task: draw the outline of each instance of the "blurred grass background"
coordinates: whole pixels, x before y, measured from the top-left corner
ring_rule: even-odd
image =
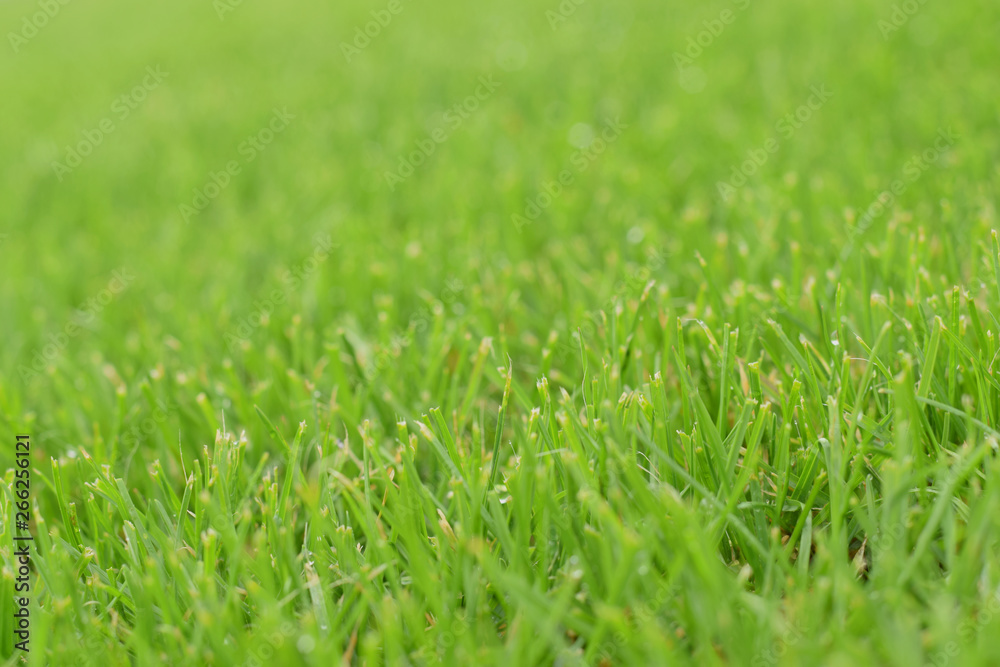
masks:
[[[644,245],[673,244],[686,260],[714,245],[713,233],[748,244],[751,256],[713,269],[747,281],[766,280],[788,263],[788,239],[823,239],[802,245],[803,263],[826,265],[846,240],[845,207],[864,208],[899,172],[905,159],[929,145],[940,127],[976,140],[952,152],[953,170],[933,169],[903,200],[919,217],[935,214],[946,197],[956,224],[933,229],[946,243],[967,243],[975,219],[993,215],[987,187],[996,183],[997,126],[995,44],[998,9],[985,1],[926,5],[901,29],[884,40],[876,22],[890,15],[890,5],[874,3],[705,4],[584,2],[553,31],[543,3],[402,3],[403,10],[348,64],[340,48],[383,4],[267,3],[247,1],[220,17],[210,3],[180,2],[153,8],[120,2],[68,3],[16,54],[8,48],[0,61],[6,91],[0,135],[7,237],[1,249],[9,278],[0,289],[4,311],[18,314],[0,358],[7,373],[119,265],[134,266],[139,279],[101,319],[102,333],[73,341],[75,358],[94,348],[115,356],[115,347],[103,344],[104,329],[140,346],[126,358],[150,362],[160,355],[165,334],[210,353],[217,341],[203,337],[204,328],[225,329],[276,272],[309,252],[307,238],[334,223],[340,250],[322,268],[305,315],[319,326],[347,312],[372,325],[374,292],[389,292],[411,308],[416,286],[436,293],[449,273],[475,285],[495,262],[550,261],[594,277],[583,288],[561,275],[544,295],[547,317],[603,303],[620,261],[642,256],[624,238],[631,227],[644,229]],[[535,223],[519,235],[509,219],[570,161],[569,128],[620,116],[630,127]],[[773,133],[775,121],[805,101],[811,85],[826,85],[835,95],[752,179],[738,206],[722,206],[715,184]],[[441,113],[471,93],[479,76],[493,75],[502,85],[406,182],[390,192],[383,174],[441,122]],[[294,112],[296,120],[208,206],[185,226],[178,209],[265,124],[276,106]],[[147,66],[159,66],[170,75],[61,183],[51,165],[111,112],[113,101],[141,82]],[[708,85],[693,95],[680,88],[673,55],[728,6],[737,16],[697,59]],[[0,20],[14,32],[37,5],[19,1],[0,4]],[[512,286],[527,287],[537,279],[530,271],[513,271]],[[688,292],[682,270],[664,277]],[[404,249],[416,241],[422,251],[411,257]]]
[[[204,390],[228,353],[225,338],[289,270],[313,252],[313,234],[329,231],[338,247],[251,339],[256,348],[291,345],[284,329],[298,313],[315,355],[345,321],[386,341],[451,280],[463,282],[462,317],[448,320],[478,338],[506,328],[511,348],[532,368],[551,329],[565,339],[587,312],[606,304],[617,283],[643,265],[651,249],[666,248],[672,259],[653,275],[680,304],[697,296],[706,281],[695,255],[707,257],[713,282],[769,285],[775,277],[796,284],[807,276],[837,278],[852,208],[861,212],[944,127],[955,128],[959,144],[901,197],[903,226],[928,225],[933,242],[951,250],[933,260],[971,276],[975,267],[956,265],[955,253],[996,224],[997,72],[991,64],[1000,9],[988,2],[930,3],[886,38],[877,24],[892,14],[888,3],[582,3],[552,27],[559,4],[401,2],[402,10],[348,63],[341,46],[387,5],[379,3],[245,2],[223,13],[206,1],[150,6],[121,2],[68,3],[28,42],[2,52],[0,72],[6,90],[0,134],[0,199],[6,206],[0,303],[9,317],[0,358],[8,414],[62,398],[33,417],[61,443],[93,437],[93,421],[112,411],[109,380],[98,369],[107,361],[128,381],[160,363],[200,378]],[[137,277],[60,356],[56,383],[20,382],[19,370],[122,265]],[[629,126],[531,225],[519,232],[510,219],[572,160],[571,129],[582,123],[599,130],[612,117]],[[775,132],[775,124],[822,84],[834,96],[788,139],[728,205],[719,198],[717,184]],[[501,85],[407,180],[390,191],[384,175],[435,128],[445,126],[443,113],[474,92],[482,75]],[[736,16],[695,60],[707,85],[694,95],[681,87],[675,57],[726,8]],[[116,128],[61,183],[52,165],[106,117]],[[234,158],[243,168],[221,194],[186,224],[179,209]],[[252,162],[245,163],[237,147],[267,125],[276,107],[296,117]],[[115,100],[141,83],[149,66],[169,74],[121,121],[112,109]],[[0,5],[0,22],[14,33],[39,6],[18,0]],[[866,272],[861,291],[894,278]],[[887,214],[859,242],[881,238]],[[427,398],[408,394],[415,407],[427,408]]]

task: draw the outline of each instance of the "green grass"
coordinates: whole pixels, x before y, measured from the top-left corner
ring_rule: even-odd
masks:
[[[31,665],[461,665],[996,665],[1000,659],[1000,375],[1000,229],[995,2],[926,3],[891,32],[892,3],[604,2],[550,3],[406,2],[357,54],[341,47],[390,3],[244,2],[220,16],[210,2],[148,5],[106,0],[66,4],[27,42],[2,49],[0,289],[0,489],[0,662],[18,664],[14,640],[14,435],[32,434]],[[0,3],[0,24],[17,33],[39,5],[21,0]],[[103,139],[73,168],[52,167],[104,122]]]

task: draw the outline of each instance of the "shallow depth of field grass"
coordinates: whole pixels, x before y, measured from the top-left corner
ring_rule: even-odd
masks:
[[[12,499],[15,434],[32,435],[33,552],[30,665],[995,665],[1000,661],[1000,257],[997,33],[1000,9],[994,2],[792,2],[421,2],[70,2],[33,31],[24,27],[41,5],[16,0],[0,3],[1,112],[0,344],[0,663],[14,665]]]

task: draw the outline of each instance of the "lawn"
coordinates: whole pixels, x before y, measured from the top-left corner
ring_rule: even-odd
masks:
[[[1000,665],[1000,174],[1000,73],[997,46],[1000,5],[983,1],[710,2],[561,0],[312,2],[7,0],[2,2],[0,222],[0,665],[715,665]]]

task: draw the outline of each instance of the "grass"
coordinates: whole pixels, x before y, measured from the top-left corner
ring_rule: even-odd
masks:
[[[148,7],[106,0],[61,7],[36,34],[0,56],[4,93],[0,310],[0,471],[0,662],[13,665],[517,664],[602,665],[995,665],[1000,659],[1000,432],[1000,281],[995,54],[996,5],[983,2],[927,3],[895,20],[892,3],[597,3],[426,3],[360,4],[173,3]],[[32,435],[31,653],[14,650],[14,436]],[[0,21],[16,33],[39,6],[21,0],[0,4]],[[357,53],[345,48],[374,17],[384,23]],[[98,130],[103,137],[72,167],[71,149]]]

